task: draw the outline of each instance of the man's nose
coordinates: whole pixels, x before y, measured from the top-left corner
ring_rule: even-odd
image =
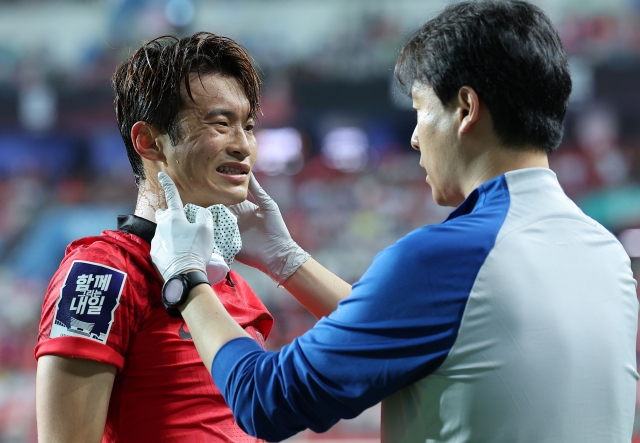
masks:
[[[420,149],[418,138],[418,127],[416,126],[413,132],[411,139],[411,144],[412,148],[419,151]]]

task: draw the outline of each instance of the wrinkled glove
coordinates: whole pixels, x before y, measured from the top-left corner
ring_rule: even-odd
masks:
[[[222,204],[216,204],[205,209],[213,215],[214,250],[213,251],[212,263],[216,261],[215,255],[222,256],[227,265],[231,267],[235,256],[241,250],[242,244],[240,233],[238,227],[236,216]],[[188,204],[183,208],[188,222],[194,223],[200,207],[192,204]]]
[[[154,238],[151,243],[151,259],[162,275],[165,281],[175,275],[191,270],[198,270],[206,273],[206,266],[211,260],[214,247],[213,220],[211,213],[204,208],[200,208],[196,214],[195,223],[190,223],[185,216],[181,199],[178,191],[172,179],[162,171],[158,175],[159,181],[164,190],[168,208],[168,210],[156,210],[156,220],[157,226]],[[217,267],[220,275],[216,275],[217,281],[209,274],[211,283],[216,284],[224,278],[229,269],[220,255]]]
[[[300,247],[291,237],[277,205],[261,187],[253,175],[250,176],[249,191],[256,201],[257,205],[247,201],[229,207],[229,210],[237,216],[242,242],[242,249],[236,256],[237,261],[258,269],[269,276],[273,280],[280,286],[289,277],[305,262],[310,258],[309,254]]]

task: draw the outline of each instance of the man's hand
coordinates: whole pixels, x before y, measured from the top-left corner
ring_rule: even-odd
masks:
[[[237,217],[243,245],[241,250],[235,258],[242,263],[260,270],[280,285],[289,277],[304,263],[309,259],[310,255],[297,245],[290,235],[277,205],[258,183],[251,173],[249,191],[256,201],[257,205],[247,201],[228,207]]]
[[[151,258],[163,277],[165,281],[175,275],[191,270],[199,270],[206,273],[206,266],[212,261],[214,265],[220,272],[212,279],[211,284],[216,284],[224,278],[229,269],[221,256],[218,260],[212,260],[212,253],[214,246],[213,219],[211,213],[203,208],[199,209],[194,223],[190,223],[185,216],[181,199],[178,191],[172,179],[163,171],[158,174],[159,181],[165,193],[168,210],[156,210],[156,220],[157,226],[155,235],[151,243]]]

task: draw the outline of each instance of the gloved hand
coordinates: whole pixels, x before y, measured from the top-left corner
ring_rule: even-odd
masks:
[[[196,215],[195,223],[190,223],[185,216],[181,199],[178,191],[172,179],[163,171],[158,174],[159,181],[164,190],[168,208],[168,210],[156,210],[156,220],[157,226],[154,238],[151,243],[151,259],[162,275],[165,281],[175,275],[191,270],[198,270],[206,273],[206,266],[211,260],[214,247],[213,220],[211,213],[204,208],[200,208]],[[221,255],[215,266],[221,272],[212,279],[210,274],[210,283],[214,285],[224,278],[229,269]],[[212,280],[219,277],[217,281]]]
[[[269,276],[273,280],[280,286],[289,277],[305,262],[309,259],[310,255],[301,248],[297,244],[291,237],[277,205],[258,183],[252,173],[249,185],[249,191],[256,201],[257,205],[247,201],[229,207],[228,209],[237,216],[242,242],[242,249],[236,256],[237,261],[258,269]]]

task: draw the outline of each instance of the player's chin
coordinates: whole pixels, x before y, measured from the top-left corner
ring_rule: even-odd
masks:
[[[225,206],[229,206],[241,203],[246,200],[247,200],[248,194],[247,190],[245,188],[244,191],[239,193],[236,195],[234,195],[234,197],[229,203],[225,203]]]
[[[234,205],[242,202],[247,199],[248,193],[247,185],[232,186],[234,187],[221,190],[218,194],[218,204],[222,204],[226,206]]]
[[[201,189],[199,193],[188,201],[202,207],[207,207],[220,204],[227,206],[229,206],[243,202],[247,199],[248,191],[246,185],[234,186],[211,186],[206,188],[206,190]]]

